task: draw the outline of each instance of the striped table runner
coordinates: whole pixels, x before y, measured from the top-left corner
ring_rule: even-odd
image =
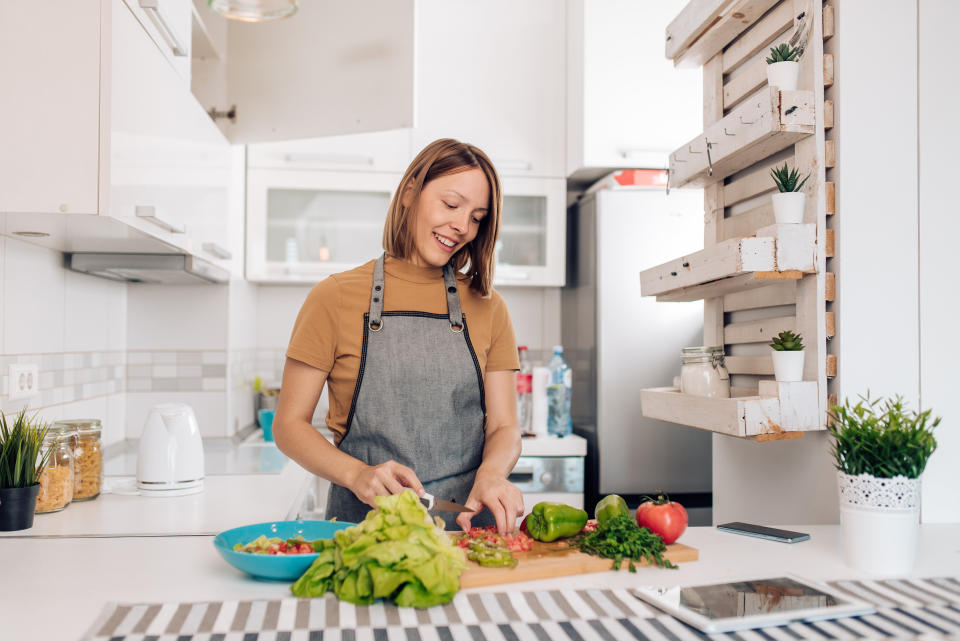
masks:
[[[608,641],[622,639],[674,641],[714,638],[740,641],[947,638],[960,639],[960,581],[954,578],[935,578],[876,581],[836,581],[829,584],[839,591],[873,603],[879,609],[875,615],[708,636],[640,602],[625,589],[601,590],[506,591],[457,595],[451,603],[427,609],[400,608],[381,602],[368,606],[355,606],[333,598],[235,601],[188,603],[109,604],[83,639],[93,641],[557,641]]]

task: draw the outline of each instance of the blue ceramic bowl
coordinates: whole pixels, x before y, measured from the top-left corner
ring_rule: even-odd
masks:
[[[235,552],[232,547],[238,543],[245,545],[263,535],[269,538],[275,537],[283,539],[292,538],[300,534],[308,541],[324,538],[332,538],[335,531],[354,525],[346,522],[318,521],[281,521],[256,524],[235,528],[222,532],[215,537],[213,543],[219,553],[229,564],[246,573],[258,578],[293,581],[299,578],[310,566],[317,557],[317,553],[308,554],[274,555]]]

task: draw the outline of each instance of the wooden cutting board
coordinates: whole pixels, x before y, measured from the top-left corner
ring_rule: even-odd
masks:
[[[607,571],[612,569],[613,561],[609,559],[588,555],[576,549],[571,549],[563,542],[546,543],[534,541],[532,549],[527,552],[514,552],[514,556],[518,559],[518,565],[512,568],[496,568],[482,567],[470,561],[460,577],[461,588],[470,588],[572,575]],[[698,549],[678,543],[667,546],[665,558],[675,563],[694,561],[698,559]],[[628,563],[624,562],[620,571],[627,571]],[[650,565],[644,561],[634,565],[639,566]]]

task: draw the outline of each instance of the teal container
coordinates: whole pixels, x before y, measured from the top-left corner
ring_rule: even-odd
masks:
[[[258,412],[258,417],[260,425],[263,430],[264,441],[270,442],[274,441],[273,432],[273,425],[275,410],[273,409],[260,409]]]

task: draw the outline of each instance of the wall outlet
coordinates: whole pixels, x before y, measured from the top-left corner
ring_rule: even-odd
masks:
[[[23,363],[9,364],[8,389],[8,398],[11,400],[30,397],[38,394],[39,379],[38,366],[35,364]]]

